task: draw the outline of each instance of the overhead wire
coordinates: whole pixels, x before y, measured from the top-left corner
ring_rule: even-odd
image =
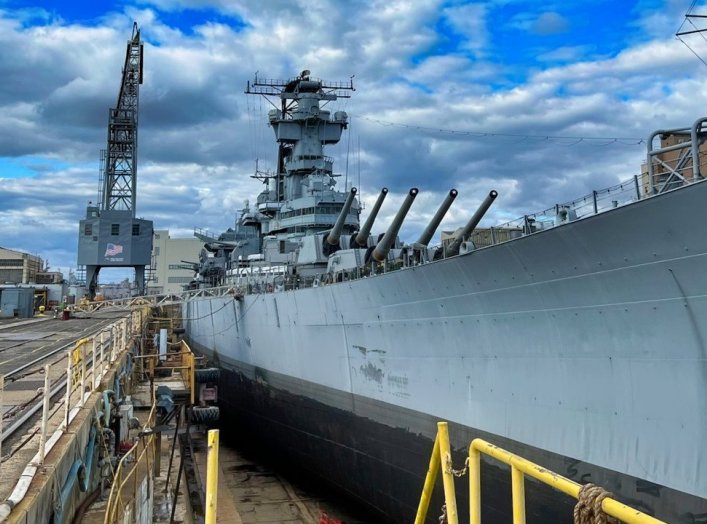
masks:
[[[700,56],[681,36],[681,31],[684,26],[686,22],[690,24],[702,38],[707,43],[707,37],[703,34],[705,30],[701,30],[691,21],[690,16],[696,4],[697,0],[693,0],[690,5],[687,11],[681,24],[676,32],[675,36],[682,44],[686,46],[691,53],[707,67],[707,61]]]
[[[539,135],[519,133],[513,133],[490,131],[477,131],[432,127],[390,121],[369,117],[362,115],[354,115],[359,118],[385,127],[398,127],[420,131],[461,136],[466,136],[474,138],[513,138],[523,140],[531,139],[541,141],[572,140],[576,142],[569,145],[575,145],[586,142],[601,141],[609,141],[605,145],[617,143],[625,145],[638,145],[645,144],[645,139],[634,137],[622,137],[562,135]]]

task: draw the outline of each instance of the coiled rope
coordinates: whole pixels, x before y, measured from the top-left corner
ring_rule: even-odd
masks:
[[[608,497],[612,497],[612,494],[601,487],[588,483],[581,488],[579,493],[578,500],[573,512],[574,520],[574,524],[618,524],[619,521],[607,515],[602,509],[602,501]]]

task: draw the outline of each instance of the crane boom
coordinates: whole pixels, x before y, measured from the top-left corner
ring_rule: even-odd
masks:
[[[128,41],[121,85],[116,107],[110,109],[109,116],[108,134],[102,205],[102,210],[129,210],[135,217],[137,167],[139,87],[142,83],[143,69],[143,45],[140,40],[140,31],[135,22],[131,39]]]

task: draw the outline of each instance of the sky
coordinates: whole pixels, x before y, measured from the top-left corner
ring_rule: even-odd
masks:
[[[339,145],[329,147],[342,190],[346,180],[357,186],[365,208],[370,209],[381,186],[391,189],[378,221],[381,229],[387,225],[410,187],[421,189],[401,232],[403,240],[414,240],[451,187],[460,193],[441,227],[448,230],[462,225],[492,188],[500,194],[484,222],[493,224],[540,210],[638,175],[647,145],[641,142],[655,129],[687,126],[707,112],[707,38],[695,33],[677,41],[675,31],[697,28],[683,21],[685,13],[707,14],[707,2],[684,0],[573,0],[492,0],[485,2],[453,0],[264,0],[260,2],[234,0],[0,1],[0,246],[37,254],[63,272],[75,266],[79,222],[89,201],[97,199],[99,150],[105,149],[109,108],[116,104],[127,39],[136,20],[144,43],[144,82],[140,92],[137,215],[154,221],[155,229],[169,229],[173,237],[188,237],[196,226],[217,233],[232,225],[245,200],[253,202],[262,185],[250,177],[256,169],[274,169],[277,147],[267,122],[268,100],[244,94],[247,81],[254,78],[291,78],[308,68],[313,76],[331,81],[353,81],[356,91],[328,108],[349,113],[350,125]]]

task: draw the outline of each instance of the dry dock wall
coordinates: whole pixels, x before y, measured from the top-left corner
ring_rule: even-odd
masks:
[[[40,467],[32,480],[25,496],[13,509],[5,522],[13,524],[35,524],[51,522],[57,512],[61,512],[61,521],[54,521],[54,524],[70,523],[78,507],[99,484],[100,478],[97,458],[94,458],[89,487],[85,493],[80,491],[78,479],[69,478],[72,467],[78,458],[85,463],[91,427],[98,412],[103,410],[103,402],[102,391],[111,387],[119,370],[125,366],[128,355],[124,353],[116,360],[103,378],[100,387],[91,394],[84,406],[79,409],[68,430],[62,435],[46,457],[44,465]],[[140,500],[130,512],[131,518],[123,522],[148,523],[152,521],[152,486],[147,476],[143,481],[144,485],[140,487]],[[61,505],[61,492],[68,482],[73,482],[73,487],[62,509]]]

